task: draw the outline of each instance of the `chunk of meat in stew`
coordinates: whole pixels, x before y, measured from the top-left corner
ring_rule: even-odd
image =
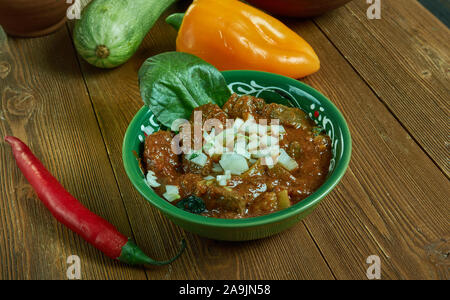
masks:
[[[205,125],[205,122],[208,122],[210,126],[215,122],[207,121],[210,120],[218,120],[220,124],[225,127],[228,116],[217,104],[205,104],[194,109],[194,111],[192,115],[191,116],[190,121],[193,125],[196,120],[195,121],[196,112],[200,112],[202,114],[198,115],[201,116],[202,124],[200,125]]]
[[[313,125],[312,121],[306,113],[299,109],[285,106],[274,103],[265,106],[261,115],[268,119],[278,119],[281,125],[291,126],[295,128],[299,128],[303,127],[306,128]]]
[[[250,114],[255,117],[259,117],[263,109],[266,104],[264,99],[254,97],[246,95],[240,97],[234,93],[229,100],[224,104],[223,110],[227,113],[229,117],[233,119],[240,118],[246,120]]]
[[[156,173],[157,177],[176,177],[179,169],[181,165],[179,156],[172,151],[172,142],[174,135],[168,131],[160,131],[148,136],[145,141],[145,147],[142,164],[147,170],[151,170]]]

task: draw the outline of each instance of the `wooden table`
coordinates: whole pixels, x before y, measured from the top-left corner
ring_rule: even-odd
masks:
[[[172,265],[147,269],[129,267],[109,259],[54,220],[38,199],[14,163],[10,147],[0,141],[0,279],[66,279],[67,256],[77,255],[81,258],[82,279],[366,279],[367,256],[380,256],[382,279],[449,279],[449,146],[449,29],[414,0],[382,0],[382,20],[368,20],[366,13],[368,6],[364,0],[356,0],[346,6],[321,17],[305,21],[289,19],[282,20],[313,45],[321,59],[323,69],[303,80],[332,99],[347,119],[353,138],[353,154],[350,166],[341,183],[310,216],[293,228],[276,236],[251,242],[221,242],[205,239],[184,231],[171,223],[141,197],[128,180],[122,164],[121,151],[123,135],[131,119],[142,105],[137,82],[137,72],[144,59],[161,52],[174,50],[176,32],[161,19],[152,30],[135,56],[126,64],[116,70],[101,70],[90,66],[77,56],[71,38],[72,24],[49,36],[33,39],[0,38],[0,137],[13,134],[24,140],[64,185],[90,209],[112,222],[122,232],[134,238],[149,255],[157,259],[164,259],[174,254],[182,237],[187,237],[188,248],[185,254]],[[167,12],[182,11],[187,5],[177,4]]]

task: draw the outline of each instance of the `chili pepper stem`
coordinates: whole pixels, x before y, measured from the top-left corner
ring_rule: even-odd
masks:
[[[157,265],[157,266],[170,264],[175,260],[182,254],[186,247],[186,243],[184,239],[181,242],[181,246],[179,251],[174,257],[169,260],[165,261],[157,261],[152,259],[145,254],[133,241],[129,241],[123,246],[121,256],[117,259],[120,261],[130,265]]]
[[[47,207],[57,220],[79,235],[89,243],[104,253],[109,257],[133,265],[139,264],[148,265],[163,265],[171,263],[180,256],[186,247],[185,239],[181,243],[181,249],[175,257],[167,261],[155,261],[144,254],[135,243],[130,241],[126,236],[122,234],[111,224],[87,209],[81,203],[65,190],[62,186],[23,142],[15,137],[7,136],[4,140],[11,145],[14,157],[19,168],[22,172],[37,194],[42,203]]]

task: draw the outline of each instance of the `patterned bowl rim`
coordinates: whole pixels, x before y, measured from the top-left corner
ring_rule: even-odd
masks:
[[[125,170],[130,180],[134,186],[145,199],[165,214],[169,216],[186,222],[225,228],[240,227],[251,227],[280,222],[295,216],[317,205],[324,197],[330,193],[343,177],[348,167],[350,161],[352,149],[352,144],[351,135],[347,124],[342,114],[334,104],[325,96],[310,86],[294,79],[271,73],[256,71],[238,70],[234,71],[222,71],[228,83],[228,77],[264,78],[264,81],[273,81],[276,87],[276,82],[282,81],[291,86],[295,87],[316,99],[324,106],[333,111],[334,117],[333,124],[339,124],[343,141],[341,157],[332,172],[321,186],[312,194],[303,200],[292,206],[286,209],[258,217],[238,219],[223,219],[207,217],[190,213],[180,209],[158,196],[144,181],[142,172],[138,165],[136,156],[133,152],[133,147],[134,141],[141,130],[142,124],[148,119],[149,109],[145,106],[140,109],[130,123],[125,134],[122,149],[122,156]]]

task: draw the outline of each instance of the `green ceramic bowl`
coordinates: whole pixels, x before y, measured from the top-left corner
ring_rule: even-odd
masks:
[[[318,190],[306,199],[287,209],[264,216],[252,218],[233,220],[211,218],[193,214],[179,209],[157,195],[144,181],[144,175],[139,167],[135,153],[141,154],[143,150],[144,127],[149,126],[158,131],[159,126],[151,111],[147,107],[143,107],[136,115],[130,124],[125,135],[123,146],[123,158],[125,169],[132,183],[143,196],[148,201],[176,224],[188,231],[206,237],[218,240],[240,241],[257,239],[276,234],[291,227],[311,213],[320,202],[338,183],[346,171],[351,155],[351,138],[347,124],[342,115],[331,101],[314,89],[307,85],[295,80],[275,74],[252,71],[228,71],[223,73],[230,89],[239,94],[248,94],[264,98],[268,102],[275,102],[298,107],[307,112],[316,122],[324,127],[332,140],[333,158],[330,165],[330,170],[327,180]]]

